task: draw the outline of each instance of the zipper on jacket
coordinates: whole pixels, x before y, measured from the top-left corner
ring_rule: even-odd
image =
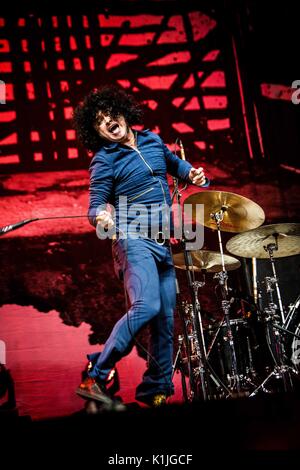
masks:
[[[139,148],[134,148],[134,149],[138,154],[145,164],[149,169],[151,173],[152,177],[154,175],[153,171],[149,164],[146,161],[141,153],[138,149]]]
[[[145,194],[146,194],[154,189],[153,187],[149,188],[136,195],[132,196],[134,197],[128,198],[128,202],[131,202],[141,196]]]
[[[138,153],[138,154],[145,164],[149,169],[151,173],[151,174],[155,179],[154,174],[154,173],[152,169],[149,164],[148,164],[143,156],[137,147],[133,149]],[[159,178],[155,178],[159,181],[161,187],[164,198],[165,203],[167,204],[166,200],[165,193],[163,186]]]

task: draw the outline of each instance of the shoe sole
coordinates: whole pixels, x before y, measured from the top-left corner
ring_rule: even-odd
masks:
[[[82,390],[81,389],[77,389],[76,392],[76,394],[83,398],[91,399],[106,404],[113,404],[113,400],[108,397],[104,396],[98,396]]]

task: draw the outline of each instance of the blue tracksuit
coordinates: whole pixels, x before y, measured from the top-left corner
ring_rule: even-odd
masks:
[[[176,300],[175,275],[170,249],[168,245],[161,246],[147,236],[146,222],[142,227],[143,237],[138,238],[118,239],[113,242],[113,254],[115,263],[122,270],[131,308],[115,325],[101,355],[89,355],[94,365],[89,375],[104,380],[116,362],[129,352],[134,342],[133,337],[144,325],[149,324],[150,330],[150,338],[148,368],[143,377],[142,383],[138,386],[136,396],[141,401],[147,401],[147,397],[161,391],[170,395],[174,392],[171,380],[173,353],[173,314]],[[121,144],[109,142],[96,153],[90,165],[90,194],[89,221],[96,226],[95,218],[99,210],[104,210],[108,201],[115,207],[116,226],[118,225],[120,214],[119,196],[127,196],[128,207],[135,203],[144,204],[147,208],[152,204],[171,205],[171,200],[166,175],[167,173],[187,181],[192,164],[177,158],[163,143],[160,137],[148,130],[136,132],[137,150]],[[134,215],[129,214],[127,221],[129,225]],[[159,222],[164,224],[165,220]]]
[[[90,165],[90,199],[89,216],[91,224],[96,225],[95,217],[99,211],[106,208],[106,203],[110,202],[116,209],[116,222],[118,227],[120,211],[119,197],[127,196],[128,205],[135,204],[144,204],[148,209],[150,204],[171,204],[169,189],[166,177],[166,173],[184,180],[188,180],[188,175],[193,165],[176,157],[163,143],[158,135],[147,130],[140,132],[136,132],[137,150],[117,143],[107,142],[106,146],[96,153]],[[127,222],[130,223],[135,216],[129,212]]]

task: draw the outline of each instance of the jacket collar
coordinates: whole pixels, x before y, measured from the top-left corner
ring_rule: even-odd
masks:
[[[111,150],[115,148],[119,145],[118,142],[111,142],[107,141],[105,145],[102,147],[106,150]]]
[[[103,147],[106,150],[114,150],[120,144],[117,142],[113,142],[107,141]],[[149,129],[145,129],[140,131],[134,130],[134,131],[137,135],[141,134],[144,135],[148,133]]]

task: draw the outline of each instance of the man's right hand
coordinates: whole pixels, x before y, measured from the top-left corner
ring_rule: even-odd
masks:
[[[104,211],[100,211],[96,218],[97,223],[101,225],[101,226],[105,228],[110,229],[114,226],[114,222],[111,216],[110,212],[103,210]]]

